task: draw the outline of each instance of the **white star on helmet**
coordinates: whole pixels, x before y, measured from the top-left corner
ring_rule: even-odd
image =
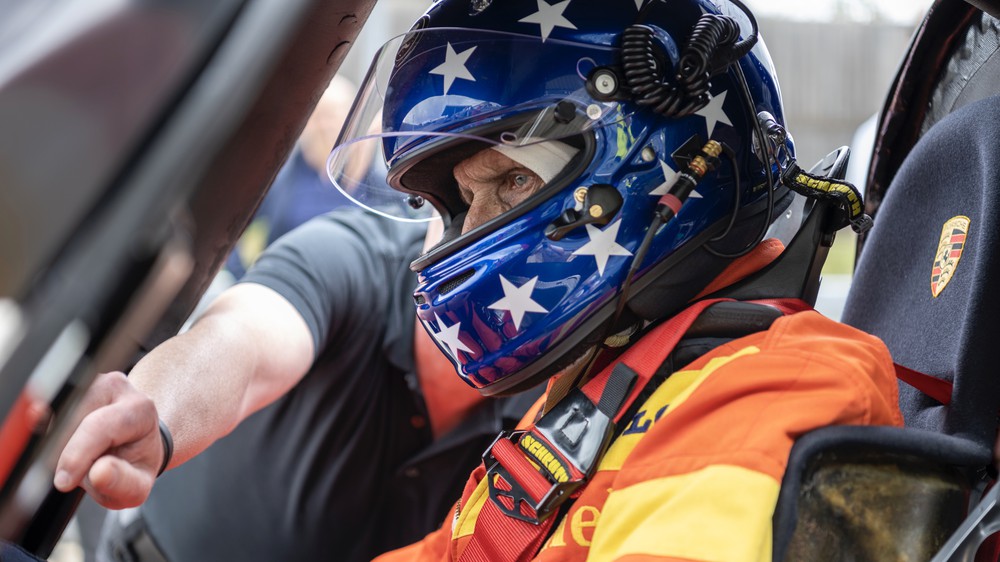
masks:
[[[717,123],[720,123],[731,126],[733,125],[727,114],[725,112],[723,106],[726,98],[727,92],[723,92],[717,96],[714,96],[705,107],[695,113],[705,118],[708,131],[708,137],[711,138]]]
[[[455,79],[461,79],[476,82],[475,78],[466,67],[466,64],[473,51],[478,47],[474,46],[460,53],[456,53],[450,42],[446,44],[446,55],[445,62],[429,71],[430,74],[440,75],[444,77],[444,94],[447,94]]]
[[[534,23],[540,26],[541,37],[543,42],[547,39],[552,31],[557,27],[561,27],[569,29],[578,29],[575,25],[562,15],[572,0],[565,0],[556,4],[550,5],[543,0],[537,0],[537,5],[538,11],[518,21],[522,23]]]
[[[537,280],[537,276],[526,282],[519,288],[500,274],[500,279],[505,296],[489,306],[490,309],[501,310],[510,312],[515,328],[519,331],[521,322],[526,312],[545,313],[549,312],[531,298]]]
[[[575,255],[589,255],[594,256],[599,274],[603,276],[605,268],[610,256],[629,256],[633,254],[616,241],[621,223],[621,218],[603,231],[591,224],[585,225],[590,241],[572,254]]]
[[[435,332],[431,329],[436,340],[441,344],[448,347],[452,356],[456,359],[458,351],[464,351],[474,356],[474,352],[460,340],[460,330],[461,322],[456,322],[452,327],[446,327],[444,321],[435,313],[435,317],[440,330]]]

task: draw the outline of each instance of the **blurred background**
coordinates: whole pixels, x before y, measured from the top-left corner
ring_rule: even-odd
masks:
[[[796,142],[798,159],[807,167],[837,147],[848,144],[854,151],[848,178],[860,187],[864,184],[874,130],[875,119],[912,34],[933,0],[743,0],[755,13],[780,79],[788,126]],[[374,52],[391,37],[405,32],[416,18],[431,4],[430,0],[379,0],[339,72],[355,84],[361,84]],[[854,239],[850,232],[841,231],[826,266],[817,308],[831,318],[839,318],[850,282],[854,258]],[[83,562],[83,554],[79,542],[79,528],[72,524],[51,558],[55,562]],[[0,0],[0,13],[10,13],[5,1]]]

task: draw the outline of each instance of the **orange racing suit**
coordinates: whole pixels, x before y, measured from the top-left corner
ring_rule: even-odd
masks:
[[[772,516],[790,449],[797,436],[828,425],[903,425],[897,405],[897,385],[891,358],[881,340],[812,312],[804,312],[777,319],[770,329],[723,344],[667,378],[642,405],[600,461],[597,471],[563,516],[534,559],[541,561],[760,561],[771,560]],[[476,522],[488,497],[482,465],[471,475],[462,497],[441,528],[417,544],[381,556],[378,562],[459,560],[474,534],[489,532]],[[521,425],[528,426],[533,418],[531,411]],[[633,345],[642,346],[647,337]]]

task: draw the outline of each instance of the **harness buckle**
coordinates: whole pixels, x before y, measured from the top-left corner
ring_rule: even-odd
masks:
[[[579,477],[560,482],[553,481],[551,477],[539,472],[539,476],[544,477],[549,489],[536,501],[523,484],[508,471],[494,455],[494,450],[500,441],[507,440],[518,445],[522,436],[531,435],[525,431],[503,431],[483,454],[483,462],[487,469],[486,477],[490,499],[504,515],[536,525],[540,524],[571,496],[587,480]],[[533,468],[538,466],[537,462],[526,457],[524,459]]]
[[[507,516],[538,525],[565,503],[593,474],[613,435],[614,424],[611,418],[603,412],[580,389],[574,389],[550,411],[538,421],[532,431],[503,431],[483,454],[483,461],[487,471],[486,477],[491,501]],[[518,465],[525,466],[531,482],[523,482],[514,477],[508,467]],[[504,440],[514,443],[515,448],[502,447],[502,451],[497,451],[497,444]],[[541,479],[533,478],[536,473]],[[498,455],[507,456],[501,460]]]

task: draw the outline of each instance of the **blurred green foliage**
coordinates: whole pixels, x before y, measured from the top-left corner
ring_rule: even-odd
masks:
[[[838,232],[835,242],[828,255],[822,274],[825,275],[849,275],[853,273],[857,238],[855,234],[849,229],[845,229]]]

